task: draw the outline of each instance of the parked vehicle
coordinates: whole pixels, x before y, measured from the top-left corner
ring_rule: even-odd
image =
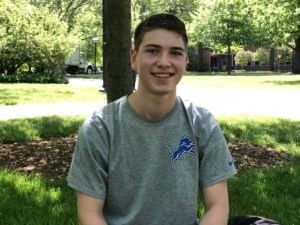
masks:
[[[67,73],[72,74],[79,73],[79,72],[83,73],[92,74],[94,71],[94,67],[91,63],[87,61],[86,56],[86,54],[80,51],[80,47],[77,47],[71,56],[70,56],[65,60],[65,64],[66,68],[65,69]]]

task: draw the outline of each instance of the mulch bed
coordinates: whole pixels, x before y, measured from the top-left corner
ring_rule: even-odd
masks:
[[[35,141],[23,143],[5,144],[0,145],[0,167],[5,167],[19,172],[28,173],[33,173],[39,176],[44,176],[51,179],[56,178],[65,178],[67,175],[71,161],[77,136],[71,136],[73,137],[61,138],[54,138],[47,140]],[[274,167],[291,160],[291,155],[284,152],[281,152],[271,148],[263,148],[254,146],[246,143],[230,142],[228,145],[235,160],[235,164],[239,172],[252,168]]]

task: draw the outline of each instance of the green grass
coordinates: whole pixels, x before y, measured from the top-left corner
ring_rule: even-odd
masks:
[[[44,178],[30,175],[25,175],[21,174],[1,168],[0,169],[0,225],[17,225],[24,224],[28,225],[65,224],[78,224],[76,210],[76,196],[74,191],[67,187],[66,181],[62,180],[51,181]]]
[[[49,117],[42,117],[28,118],[16,119],[4,121],[0,121],[0,143],[9,143],[30,141],[46,139],[53,137],[66,137],[72,135],[77,134],[85,117],[81,116],[51,116]]]
[[[77,74],[69,75],[66,77],[74,78],[78,78],[93,79],[101,79],[103,78],[103,74],[102,73],[98,73],[96,74]]]
[[[188,85],[202,87],[227,88],[279,88],[300,89],[300,75],[291,75],[276,73],[245,73],[234,73],[230,76],[223,73],[213,73],[215,74],[188,72],[183,78],[180,85]]]
[[[296,225],[300,224],[300,181],[299,177],[300,169],[300,159],[298,156],[292,164],[284,165],[276,168],[256,169],[247,171],[240,176],[233,177],[229,181],[230,208],[231,216],[238,215],[259,215],[276,220],[283,224],[290,225]]]
[[[77,87],[69,85],[63,84],[30,84],[24,83],[6,84],[0,83],[0,105],[6,105],[27,104],[50,103],[58,102],[75,101],[92,101],[101,99],[106,100],[106,95],[100,92],[98,87]]]
[[[298,188],[300,184],[300,180],[298,176],[300,172],[300,159],[298,155],[291,164],[285,164],[275,168],[254,169],[243,172],[243,174],[230,178],[228,182],[230,205],[230,217],[241,215],[257,215],[272,219],[287,225],[298,225],[300,221],[300,189]],[[202,215],[204,210],[201,204],[199,204],[199,214]]]
[[[44,178],[30,175],[26,175],[0,168],[0,194],[1,198],[0,203],[0,225],[15,225],[24,224],[33,225],[56,224],[78,224],[76,210],[76,202],[75,192],[67,187],[66,180],[48,180]],[[299,198],[300,194],[298,174],[300,173],[300,159],[296,158],[293,163],[270,169],[255,169],[244,172],[241,176],[237,176],[229,179],[229,188],[231,216],[248,214],[265,216],[279,221],[284,224],[294,225],[298,225],[300,220],[300,202]]]
[[[274,148],[280,150],[286,151],[292,154],[300,154],[300,121],[284,119],[263,117],[247,116],[238,116],[240,117],[226,116],[228,117],[222,116],[224,117],[218,117],[218,121],[224,133],[225,137],[228,141],[240,141],[263,147],[269,147]]]

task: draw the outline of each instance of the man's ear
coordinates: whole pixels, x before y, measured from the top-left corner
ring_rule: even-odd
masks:
[[[187,70],[188,65],[189,61],[189,57],[187,55],[186,57],[186,66],[185,70]]]
[[[136,53],[135,49],[131,48],[130,51],[130,58],[131,68],[136,71],[137,69],[136,63],[136,59],[137,51]]]

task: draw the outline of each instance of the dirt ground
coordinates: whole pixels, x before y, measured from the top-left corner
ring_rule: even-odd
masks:
[[[0,145],[0,167],[5,167],[23,173],[33,173],[39,176],[44,176],[51,179],[58,178],[64,179],[67,175],[71,161],[77,136],[71,136],[73,137],[61,138],[55,138],[47,140],[35,141],[23,143],[5,144]],[[252,168],[274,167],[291,160],[291,156],[287,153],[278,151],[270,148],[262,148],[244,143],[231,142],[227,144],[234,158],[236,166],[239,172]]]

